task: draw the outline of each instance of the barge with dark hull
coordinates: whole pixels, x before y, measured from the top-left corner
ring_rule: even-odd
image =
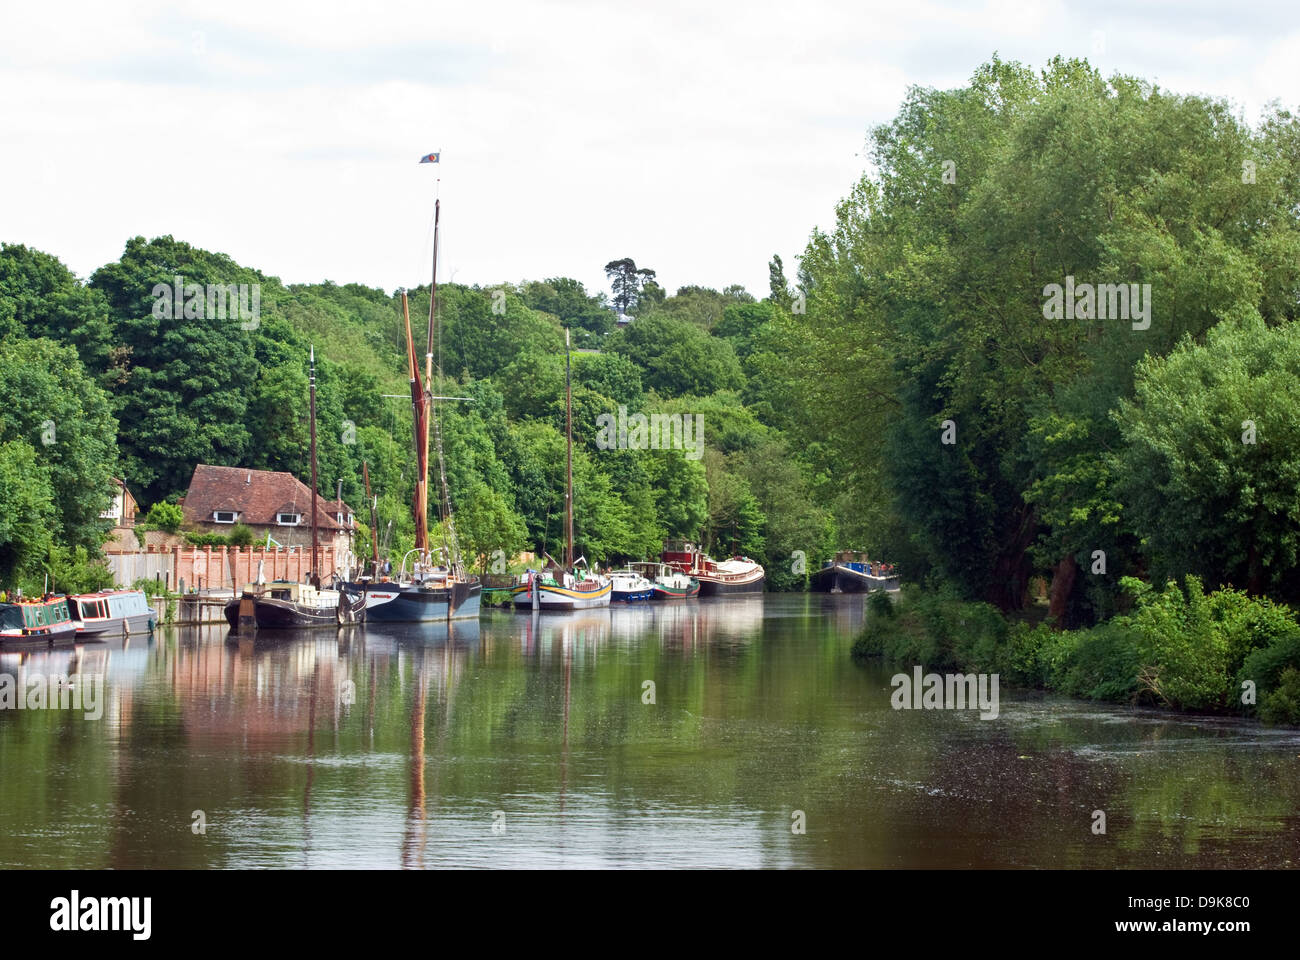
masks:
[[[822,567],[810,575],[810,587],[815,592],[842,593],[864,593],[878,590],[897,591],[900,587],[899,578],[892,565],[870,560],[864,554],[856,555],[851,552],[844,552],[823,563]]]

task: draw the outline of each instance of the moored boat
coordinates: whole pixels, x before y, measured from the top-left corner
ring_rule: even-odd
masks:
[[[664,564],[699,581],[701,596],[706,596],[762,592],[765,584],[765,571],[761,565],[747,557],[737,556],[721,561],[716,561],[705,555],[699,547],[689,541],[673,540],[666,543],[661,557]]]
[[[609,606],[612,595],[612,583],[610,577],[592,574],[583,558],[574,559],[573,489],[572,455],[572,400],[569,329],[565,328],[566,364],[566,447],[567,451],[566,482],[565,551],[563,565],[553,563],[552,569],[541,571],[528,571],[511,590],[512,601],[516,609],[569,611]]]
[[[483,583],[464,566],[457,538],[435,400],[453,399],[433,394],[437,311],[437,274],[440,201],[435,201],[433,263],[424,373],[421,379],[410,321],[407,293],[402,291],[402,311],[408,363],[408,382],[412,403],[414,452],[416,459],[416,486],[412,503],[416,545],[403,560],[397,580],[380,577],[377,548],[372,540],[372,558],[369,575],[356,577],[342,585],[346,598],[355,606],[357,620],[385,622],[426,622],[478,618]],[[428,527],[428,484],[431,429],[438,461],[441,496],[439,506],[443,529],[444,549],[431,548]],[[408,575],[406,560],[414,554],[414,562]],[[445,563],[434,563],[437,553],[442,553]],[[437,371],[438,382],[443,381],[440,361]],[[366,474],[367,496],[371,497]]]
[[[629,568],[610,572],[608,576],[611,582],[611,602],[629,602],[646,601],[650,599],[654,591],[654,584],[644,576],[633,569]]]
[[[609,579],[588,574],[581,570],[575,574],[556,570],[532,571],[521,576],[520,581],[511,591],[513,605],[517,609],[547,611],[574,611],[609,606],[612,594],[612,585]]]
[[[66,596],[48,596],[42,599],[0,603],[0,644],[37,643],[50,643],[75,640],[76,623],[71,617]]]
[[[72,595],[68,597],[69,612],[76,625],[76,635],[89,639],[152,632],[156,622],[156,614],[142,590],[107,590],[88,594]]]
[[[651,599],[657,601],[680,599],[693,599],[698,597],[700,592],[700,584],[698,580],[663,563],[640,562],[629,565],[635,570],[652,582],[652,590]]]
[[[869,560],[866,554],[856,554],[851,551],[841,551],[810,576],[810,586],[813,591],[837,593],[860,593],[880,589],[899,590],[899,578],[892,564]]]

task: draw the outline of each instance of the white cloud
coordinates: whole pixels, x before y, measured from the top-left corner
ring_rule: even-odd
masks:
[[[825,223],[866,164],[861,152],[867,127],[892,117],[907,86],[960,84],[994,52],[1038,66],[1055,53],[1098,58],[1103,68],[1148,76],[1176,89],[1228,95],[1252,112],[1268,98],[1291,96],[1300,41],[1270,16],[1162,6],[1034,4],[996,0],[985,4],[678,3],[622,9],[598,3],[261,3],[8,6],[0,18],[0,240],[26,243],[55,253],[82,275],[118,256],[127,237],[169,233],[293,282],[328,278],[391,288],[427,280],[434,177],[442,177],[445,277],[482,283],[565,274],[603,288],[603,263],[625,255],[657,270],[665,285],[743,283],[760,296],[766,290],[766,260],[779,251],[790,268],[812,226]],[[422,152],[443,149],[440,167],[416,165]]]

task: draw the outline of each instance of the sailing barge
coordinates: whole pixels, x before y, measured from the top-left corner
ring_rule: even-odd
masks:
[[[437,302],[437,268],[440,201],[435,202],[432,284],[423,379],[420,374],[415,351],[406,292],[402,293],[403,318],[408,358],[408,376],[414,424],[413,439],[417,465],[416,485],[412,505],[415,528],[415,547],[404,556],[396,580],[380,576],[377,553],[367,574],[342,584],[343,593],[356,610],[355,619],[371,622],[428,622],[478,618],[480,611],[482,582],[464,569],[456,535],[439,426],[434,401],[441,398],[432,394]],[[441,493],[440,510],[445,543],[439,550],[431,547],[428,528],[428,481],[431,425],[438,459]]]
[[[566,537],[564,562],[562,566],[547,571],[529,571],[511,591],[514,608],[534,611],[549,610],[570,611],[609,606],[613,593],[613,584],[609,577],[593,575],[586,566],[585,559],[574,560],[572,447],[572,400],[569,329],[565,329],[566,363],[566,440],[567,446],[566,489]]]

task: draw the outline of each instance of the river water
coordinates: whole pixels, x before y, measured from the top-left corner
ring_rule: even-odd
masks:
[[[446,627],[360,628],[235,638],[223,627],[160,628],[154,637],[0,656],[0,672],[28,685],[36,675],[70,674],[75,685],[103,677],[102,716],[69,710],[0,709],[0,867],[400,868],[405,867],[1291,867],[1300,863],[1300,735],[1241,722],[1105,706],[1002,688],[997,719],[959,710],[892,710],[890,676],[911,666],[855,665],[848,650],[863,617],[861,596],[769,595],[540,616],[488,610],[480,621]]]

